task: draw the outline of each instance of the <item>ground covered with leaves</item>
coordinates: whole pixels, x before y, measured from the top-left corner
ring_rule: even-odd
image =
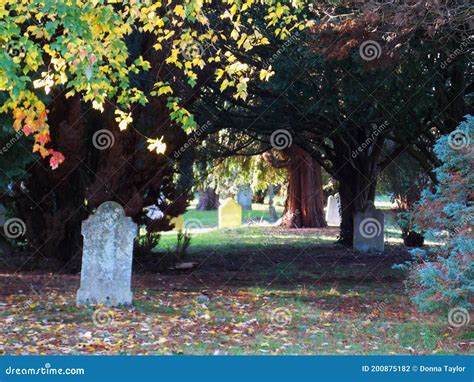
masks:
[[[250,252],[239,256],[235,253],[196,254],[189,257],[198,264],[193,269],[164,273],[136,273],[133,278],[134,306],[119,308],[75,306],[75,293],[79,285],[79,275],[36,273],[0,273],[1,321],[0,351],[6,354],[387,354],[438,354],[469,353],[473,332],[470,326],[451,327],[445,315],[420,314],[409,301],[403,284],[404,274],[391,268],[393,264],[402,261],[406,254],[398,245],[389,246],[385,255],[359,256],[333,245],[319,244],[320,248],[296,248],[278,251],[272,246],[265,252]]]

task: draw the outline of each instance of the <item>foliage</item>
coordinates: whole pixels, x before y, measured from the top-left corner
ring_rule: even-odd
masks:
[[[173,238],[175,238],[174,249],[171,247],[167,247],[165,251],[157,252],[162,238],[161,234],[147,232],[145,231],[135,242],[136,247],[134,253],[134,258],[136,262],[135,269],[141,272],[167,272],[178,263],[183,261],[187,254],[188,248],[191,242],[191,236],[186,232],[179,231]]]
[[[35,154],[30,152],[30,142],[19,132],[15,133],[11,127],[11,123],[3,122],[6,118],[0,117],[0,170],[0,192],[5,193],[10,191],[11,183],[20,179],[24,179],[27,174],[24,168],[34,160]]]
[[[435,192],[424,190],[421,201],[416,205],[415,214],[415,221],[418,229],[423,230],[428,238],[442,240],[444,245],[435,250],[437,255],[436,259],[431,260],[424,250],[413,250],[412,254],[415,259],[411,275],[411,284],[414,295],[413,300],[421,310],[432,310],[460,306],[468,308],[473,307],[469,297],[474,291],[474,238],[472,229],[474,217],[474,183],[473,162],[474,146],[468,141],[473,139],[474,125],[474,116],[468,115],[455,132],[441,137],[435,146],[434,150],[442,165],[434,170],[438,181]],[[456,133],[465,138],[462,144],[455,141]]]
[[[151,1],[89,0],[70,1],[64,0],[47,0],[39,2],[32,0],[0,0],[0,46],[3,51],[0,55],[0,91],[7,94],[8,98],[0,107],[0,112],[14,115],[14,129],[34,138],[33,150],[48,158],[54,170],[64,159],[64,155],[50,147],[51,138],[48,122],[47,101],[43,101],[44,94],[52,96],[54,89],[61,89],[69,97],[79,94],[97,110],[103,110],[105,102],[112,102],[115,107],[115,117],[121,131],[133,123],[131,109],[135,104],[146,105],[150,96],[165,97],[170,119],[186,129],[195,127],[194,118],[186,108],[184,100],[176,90],[184,80],[191,87],[197,86],[198,72],[207,67],[215,72],[214,79],[222,90],[231,88],[235,99],[246,99],[249,77],[256,76],[265,79],[269,77],[271,70],[256,71],[254,66],[241,60],[224,46],[227,40],[234,40],[244,52],[268,43],[268,39],[254,26],[250,10],[257,6],[264,6],[266,27],[273,29],[279,38],[284,39],[295,29],[304,28],[304,23],[293,14],[303,4],[303,0],[295,0],[288,6],[274,0],[227,0],[216,3],[211,0],[195,0],[156,2]],[[131,79],[150,69],[151,64],[140,56],[131,61],[126,41],[136,31],[156,37],[153,49],[163,56],[162,63],[172,66],[174,73],[166,78],[158,78],[149,94],[134,86]],[[166,146],[161,138],[149,139],[149,149],[162,153]]]
[[[363,208],[368,200],[373,198],[378,174],[404,151],[428,173],[436,160],[431,148],[438,136],[454,130],[456,122],[468,112],[472,78],[468,52],[465,45],[468,35],[461,26],[467,23],[466,7],[455,11],[458,28],[449,29],[449,11],[440,13],[447,22],[441,22],[431,6],[427,19],[420,11],[421,3],[412,6],[385,1],[373,3],[381,8],[375,12],[360,2],[348,1],[336,1],[340,6],[330,7],[324,2],[313,3],[311,28],[301,32],[297,31],[282,44],[278,44],[271,35],[269,45],[259,47],[250,53],[252,59],[264,66],[271,65],[275,75],[266,83],[253,83],[249,90],[248,101],[244,103],[233,100],[231,96],[214,89],[204,101],[207,109],[219,116],[221,127],[249,136],[270,148],[272,134],[278,130],[284,130],[291,135],[293,144],[304,149],[338,182],[342,206],[341,240],[344,244],[351,245],[353,236],[353,217],[356,210]],[[361,49],[366,42],[374,42],[375,57],[367,57]]]
[[[287,171],[284,169],[278,169],[274,167],[264,159],[262,155],[254,156],[238,156],[226,158],[221,161],[217,161],[217,165],[214,168],[213,174],[219,181],[219,189],[230,190],[236,193],[239,186],[248,185],[255,191],[266,191],[269,184],[278,185],[285,183],[287,179]]]
[[[422,190],[431,184],[429,176],[421,167],[418,163],[413,161],[407,154],[402,154],[386,168],[385,168],[378,181],[378,192],[385,194],[390,194],[392,202],[396,203],[397,222],[402,230],[402,237],[405,241],[405,245],[414,246],[418,246],[408,242],[413,238],[418,238],[422,241],[423,237],[414,231],[414,220],[410,211],[416,202],[420,199]]]

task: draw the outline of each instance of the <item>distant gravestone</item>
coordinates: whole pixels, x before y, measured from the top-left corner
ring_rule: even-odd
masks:
[[[363,211],[359,211],[355,213],[354,222],[353,250],[366,253],[369,252],[384,252],[384,215],[382,211],[376,209],[373,201],[369,201]]]
[[[175,217],[170,220],[170,222],[174,227],[174,231],[180,232],[178,231],[183,231],[184,221],[183,215],[178,215],[180,216]]]
[[[339,227],[341,223],[340,206],[340,199],[338,194],[337,194],[333,196],[329,196],[327,204],[326,217],[326,221],[329,227],[330,226],[335,226]]]
[[[243,210],[251,210],[252,208],[252,191],[250,187],[248,186],[241,186],[239,189],[237,196],[237,200]]]
[[[270,221],[273,222],[278,220],[278,216],[275,208],[273,204],[274,204],[273,200],[274,194],[274,190],[273,185],[270,184],[268,187],[267,191],[268,197],[269,213],[270,217]]]
[[[233,228],[240,227],[242,223],[242,207],[236,202],[232,198],[228,198],[223,201],[218,210],[218,214],[219,228]]]
[[[96,212],[82,223],[82,234],[84,238],[80,289],[77,293],[77,304],[102,304],[110,306],[128,305],[132,303],[131,279],[133,250],[133,245],[137,232],[137,226],[130,217],[126,217],[122,206],[115,202],[109,201],[100,205]]]

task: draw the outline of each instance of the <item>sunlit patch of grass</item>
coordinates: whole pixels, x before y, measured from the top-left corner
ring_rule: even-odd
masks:
[[[244,228],[220,230],[216,228],[198,232],[190,232],[191,240],[191,244],[188,250],[189,254],[198,253],[208,253],[211,251],[220,251],[226,254],[249,252],[263,253],[279,247],[289,249],[293,248],[296,251],[303,250],[309,247],[326,244],[331,246],[336,238],[332,236],[299,235],[269,227],[242,227]],[[176,247],[177,235],[175,232],[163,233],[157,250],[162,250]]]

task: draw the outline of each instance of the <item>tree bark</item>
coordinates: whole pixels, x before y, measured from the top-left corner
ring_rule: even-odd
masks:
[[[124,207],[125,213],[140,225],[146,225],[148,233],[171,229],[168,218],[152,220],[145,215],[144,207],[154,204],[168,217],[176,217],[184,212],[190,198],[192,156],[188,148],[183,155],[182,149],[187,141],[187,135],[179,126],[169,123],[169,112],[163,99],[152,97],[146,105],[133,107],[133,125],[123,132],[119,131],[115,118],[113,102],[107,102],[102,113],[91,109],[78,96],[67,99],[58,92],[49,108],[48,119],[54,146],[65,155],[65,162],[56,170],[51,170],[46,161],[37,159],[28,169],[28,177],[14,185],[9,202],[18,217],[25,221],[26,229],[26,240],[33,253],[39,258],[57,260],[61,269],[77,270],[80,264],[82,248],[81,224],[101,203],[111,200],[119,203]],[[136,33],[129,37],[128,45],[133,58],[143,53],[145,59],[153,64],[151,71],[131,78],[134,86],[148,91],[154,79],[162,76],[170,70],[162,65],[162,57],[151,48],[157,39],[149,35]],[[160,155],[147,151],[146,137],[162,137],[167,145],[166,154]],[[179,151],[182,155],[177,160],[173,154]]]
[[[346,164],[339,173],[339,191],[341,203],[341,221],[339,242],[346,246],[352,246],[353,242],[354,226],[354,217],[356,212],[364,209],[368,200],[375,200],[375,195],[377,180],[377,175],[373,172],[367,172],[363,175]]]
[[[282,226],[289,228],[307,228],[324,227],[326,224],[324,217],[321,167],[307,152],[297,146],[292,146],[287,153],[290,159],[288,167],[289,177],[288,194],[285,206],[285,211],[282,220]]]
[[[81,101],[78,97],[67,100],[59,96],[50,109],[49,120],[53,134],[53,140],[67,160],[56,170],[51,170],[45,161],[38,160],[28,169],[29,177],[15,185],[11,201],[17,217],[22,219],[27,227],[25,236],[33,254],[39,258],[51,260],[52,267],[66,271],[77,271],[80,267],[82,248],[81,223],[102,203],[109,200],[119,202],[124,208],[126,214],[139,224],[146,224],[148,232],[163,231],[170,228],[168,219],[151,220],[145,216],[144,207],[155,203],[166,216],[174,217],[184,213],[190,195],[189,190],[177,188],[182,173],[172,165],[170,158],[175,148],[186,141],[186,134],[179,127],[163,126],[160,131],[168,145],[168,157],[156,155],[146,149],[145,138],[131,129],[120,133],[115,125],[113,109],[106,107],[102,114],[91,111],[84,115]],[[150,130],[146,122],[140,119],[143,115],[150,116],[150,124],[157,123],[156,114],[166,116],[165,112],[152,102],[149,107],[157,111],[153,117],[151,110],[137,108],[134,112],[135,129]],[[94,146],[93,133],[100,130],[108,131],[112,138],[110,147],[101,150]],[[175,175],[178,179],[178,183],[174,183]]]
[[[199,200],[196,209],[198,210],[205,211],[217,209],[219,205],[219,197],[215,189],[211,187],[207,187],[205,190],[200,192],[199,196]]]

